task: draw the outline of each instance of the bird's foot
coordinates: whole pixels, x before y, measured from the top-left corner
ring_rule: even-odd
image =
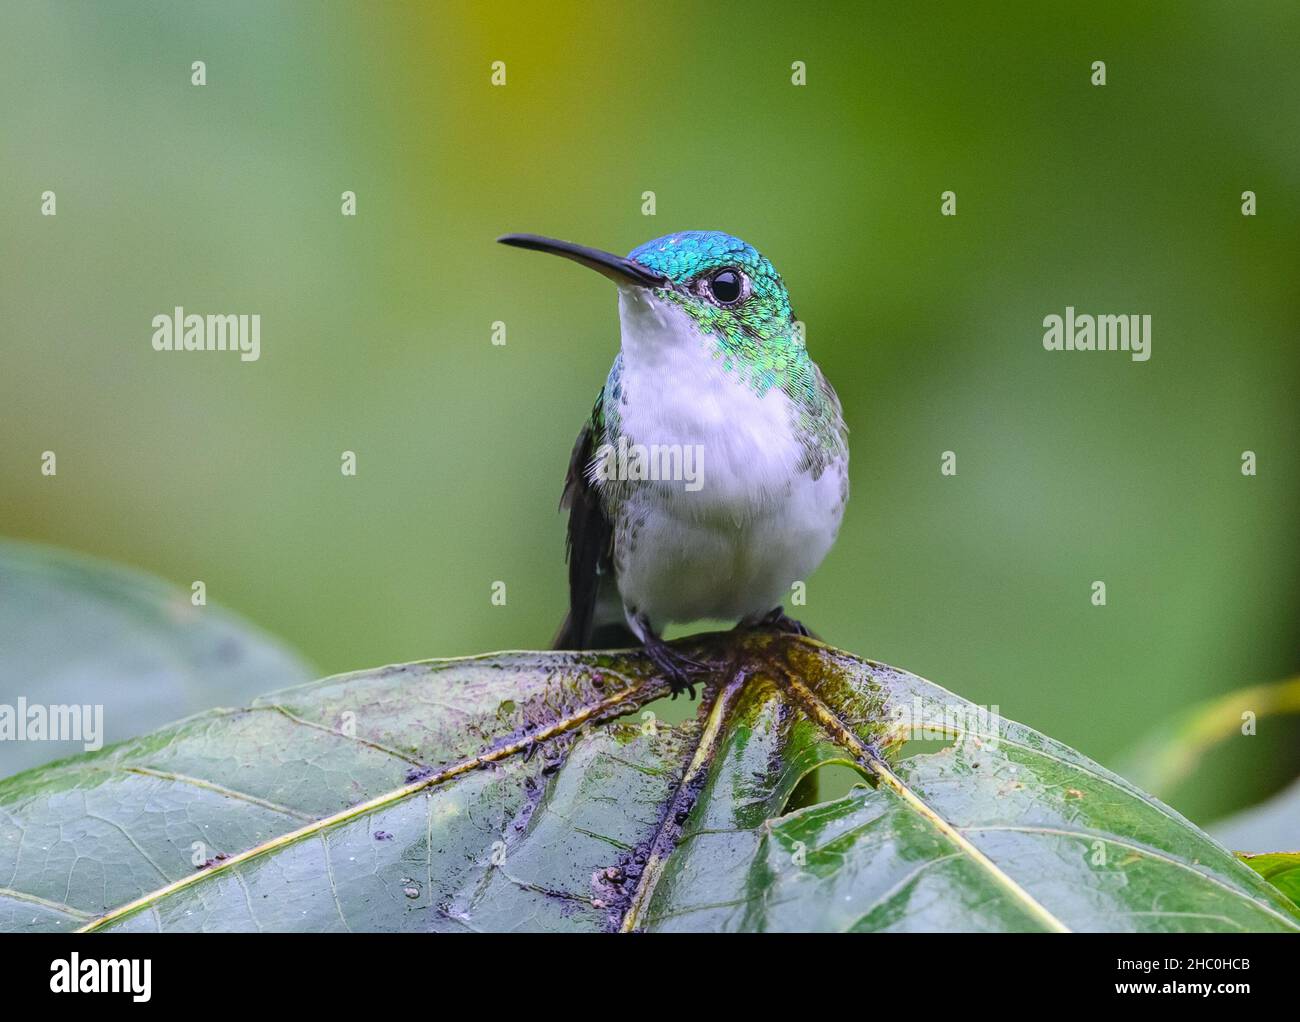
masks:
[[[710,673],[712,669],[709,665],[693,659],[675,650],[657,636],[648,635],[643,644],[647,654],[661,675],[668,680],[672,691],[672,698],[683,692],[688,692],[692,700],[696,699],[695,685],[698,680]]]
[[[807,637],[815,637],[814,633],[801,622],[787,615],[782,606],[778,606],[758,620],[757,627],[779,633]]]

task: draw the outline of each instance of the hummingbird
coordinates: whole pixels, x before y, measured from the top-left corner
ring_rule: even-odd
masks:
[[[597,401],[572,450],[560,506],[568,511],[567,548],[570,606],[553,648],[576,650],[641,646],[677,696],[711,669],[665,643],[664,627],[709,619],[735,621],[737,627],[811,634],[784,610],[784,598],[821,563],[837,536],[849,494],[847,430],[837,394],[807,352],[802,325],[794,316],[785,284],[769,260],[737,237],[719,231],[684,231],[651,240],[624,256],[530,233],[499,237],[502,244],[562,256],[601,273],[617,285],[621,344]]]

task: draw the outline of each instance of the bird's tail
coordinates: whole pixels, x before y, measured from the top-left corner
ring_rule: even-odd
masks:
[[[573,650],[583,648],[582,642],[583,638],[575,624],[573,615],[570,611],[565,617],[551,644],[551,649],[558,650]]]
[[[560,650],[613,649],[639,646],[639,641],[624,622],[611,622],[593,625],[590,621],[585,628],[579,623],[575,622],[571,611],[565,618],[551,645],[551,649]]]

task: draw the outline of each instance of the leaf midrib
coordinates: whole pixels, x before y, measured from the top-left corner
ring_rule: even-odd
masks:
[[[737,666],[727,684],[716,689],[705,725],[701,731],[690,761],[664,808],[664,817],[650,845],[650,853],[619,925],[620,932],[631,932],[641,924],[668,859],[675,846],[671,841],[673,810],[681,794],[712,762],[719,738],[724,731],[729,714],[748,681],[743,671]]]
[[[655,679],[649,679],[591,704],[587,704],[536,732],[461,760],[433,774],[311,822],[223,860],[206,869],[171,882],[96,917],[78,928],[77,932],[91,932],[157,903],[176,892],[206,881],[231,868],[325,831],[332,827],[388,806],[486,764],[506,760],[536,744],[565,734],[631,700],[643,703],[666,694],[670,686]]]
[[[900,779],[877,752],[865,743],[810,689],[781,663],[775,671],[778,683],[812,720],[820,724],[835,741],[854,755],[864,767],[928,824],[940,833],[995,884],[1000,887],[1031,917],[1046,929],[1055,932],[1070,932],[1069,928],[1046,907],[1000,868],[953,825]]]

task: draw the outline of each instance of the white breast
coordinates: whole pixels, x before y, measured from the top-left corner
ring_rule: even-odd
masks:
[[[615,513],[615,554],[620,593],[626,606],[646,614],[658,629],[670,621],[687,622],[706,617],[733,620],[766,612],[788,600],[791,584],[805,580],[832,545],[842,513],[843,466],[831,466],[817,478],[797,469],[804,450],[793,435],[791,401],[778,387],[758,396],[737,371],[725,369],[711,338],[700,335],[689,315],[639,289],[620,290],[623,343],[622,399],[618,408],[621,431],[637,445],[691,445],[701,456],[700,486],[692,492],[679,479],[638,483]]]
[[[712,338],[701,335],[692,319],[677,306],[660,301],[643,289],[620,289],[623,366],[623,400],[619,408],[621,430],[639,445],[691,445],[702,454],[702,485],[690,503],[698,515],[716,513],[733,520],[757,514],[785,489],[803,453],[792,432],[792,409],[788,396],[775,387],[761,397],[744,382],[738,370],[727,370]],[[682,489],[668,486],[670,497]]]

